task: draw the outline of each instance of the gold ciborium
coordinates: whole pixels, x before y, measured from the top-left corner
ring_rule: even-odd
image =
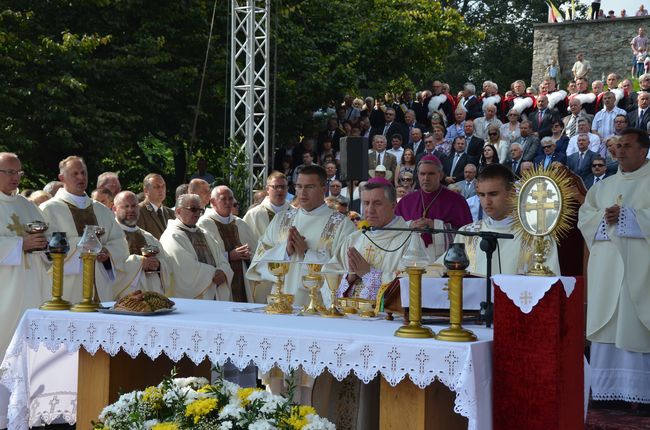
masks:
[[[463,308],[463,278],[466,273],[465,269],[469,266],[469,260],[465,250],[465,245],[460,243],[454,243],[449,248],[444,259],[444,263],[448,270],[449,279],[448,286],[448,292],[450,304],[450,327],[439,331],[436,337],[438,340],[458,342],[469,342],[478,340],[476,335],[469,330],[462,328]]]
[[[307,264],[309,273],[303,276],[303,285],[309,292],[310,299],[309,304],[305,306],[301,312],[304,315],[318,315],[325,311],[320,294],[320,290],[323,278],[320,273],[322,266],[321,264],[313,264]]]
[[[294,298],[293,295],[287,294],[284,293],[284,278],[289,270],[289,262],[269,262],[268,265],[269,271],[277,278],[272,292],[268,297],[268,303],[265,309],[265,312],[271,314],[290,314],[294,311],[292,306]]]
[[[74,305],[71,310],[77,312],[94,312],[101,306],[99,302],[94,300],[95,262],[97,255],[103,247],[97,236],[97,226],[91,225],[86,225],[82,236],[77,246],[80,252],[82,261],[82,301]]]
[[[48,244],[49,253],[53,261],[52,270],[52,298],[44,303],[40,306],[40,310],[67,310],[71,308],[71,303],[63,299],[62,300],[63,290],[64,260],[69,248],[65,232],[54,232]]]

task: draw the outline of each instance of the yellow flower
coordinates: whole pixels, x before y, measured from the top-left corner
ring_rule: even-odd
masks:
[[[204,385],[204,386],[197,390],[197,392],[202,393],[208,393],[212,386],[209,384]]]
[[[152,426],[152,430],[177,430],[179,429],[177,424],[173,423],[159,423]]]
[[[304,428],[308,423],[307,416],[311,414],[316,414],[315,409],[310,406],[301,405],[292,407],[291,416],[286,420],[286,424],[290,425],[294,430],[300,430]]]
[[[163,405],[163,398],[162,391],[156,387],[150,386],[144,390],[142,398],[142,402],[149,404],[154,409],[160,409]]]
[[[253,393],[257,391],[262,391],[261,389],[255,388],[240,388],[237,393],[238,396],[241,401],[242,405],[242,406],[246,407],[249,403],[247,398]]]
[[[217,399],[213,398],[207,398],[203,399],[196,400],[189,404],[186,409],[185,414],[186,417],[193,417],[194,425],[198,423],[202,417],[207,415],[211,412],[216,409],[218,403]]]

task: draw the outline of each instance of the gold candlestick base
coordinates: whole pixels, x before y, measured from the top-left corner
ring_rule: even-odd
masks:
[[[71,309],[71,303],[61,298],[53,298],[45,302],[38,308],[41,310],[53,311],[62,310],[67,310]]]
[[[96,303],[91,299],[89,300],[83,300],[80,302],[74,305],[70,310],[73,312],[96,312],[100,305]]]
[[[456,342],[472,342],[478,340],[477,336],[471,331],[460,327],[450,327],[439,331],[436,337],[438,340]]]
[[[436,336],[434,332],[428,327],[423,326],[420,324],[410,323],[407,325],[402,326],[393,334],[397,337],[410,338],[435,338]]]

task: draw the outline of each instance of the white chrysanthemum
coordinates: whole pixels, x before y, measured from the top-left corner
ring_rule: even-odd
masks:
[[[153,420],[149,420],[145,421],[144,425],[144,429],[147,430],[151,430],[151,428],[157,424],[159,424],[159,421],[155,419],[151,419]]]
[[[326,419],[316,415],[311,414],[307,416],[308,424],[303,427],[303,430],[336,430],[335,425]]]
[[[176,378],[172,380],[173,384],[179,388],[190,387],[197,389],[209,383],[209,382],[206,378],[202,377],[188,377],[186,378]]]
[[[278,395],[268,394],[264,400],[265,401],[264,405],[260,408],[260,412],[265,414],[272,413],[276,411],[278,405],[288,402],[286,399]]]
[[[238,397],[238,391],[242,388],[238,385],[229,381],[223,380],[222,382],[223,386],[223,390],[222,391],[227,394],[228,394],[229,397]]]
[[[232,404],[228,404],[223,407],[223,408],[219,414],[219,419],[223,419],[230,418],[239,419],[239,418],[244,410],[244,409],[236,405]]]
[[[232,429],[233,425],[231,421],[224,421],[219,425],[218,430],[228,430]]]
[[[270,421],[263,419],[264,420],[259,420],[254,422],[249,425],[248,430],[276,430],[276,428]]]

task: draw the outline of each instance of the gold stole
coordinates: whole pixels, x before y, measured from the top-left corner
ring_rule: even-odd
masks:
[[[206,240],[205,236],[203,232],[199,230],[193,232],[185,229],[181,227],[179,227],[187,236],[191,243],[193,248],[196,252],[198,261],[202,263],[210,265],[216,268],[216,263]]]
[[[69,209],[73,218],[77,232],[80,237],[83,235],[85,225],[99,225],[93,208],[92,202],[87,208],[83,209],[79,208],[71,203],[65,202]]]
[[[130,255],[142,255],[142,251],[141,251],[143,247],[148,246],[144,234],[139,230],[135,231],[124,231],[129,247],[129,251]]]

